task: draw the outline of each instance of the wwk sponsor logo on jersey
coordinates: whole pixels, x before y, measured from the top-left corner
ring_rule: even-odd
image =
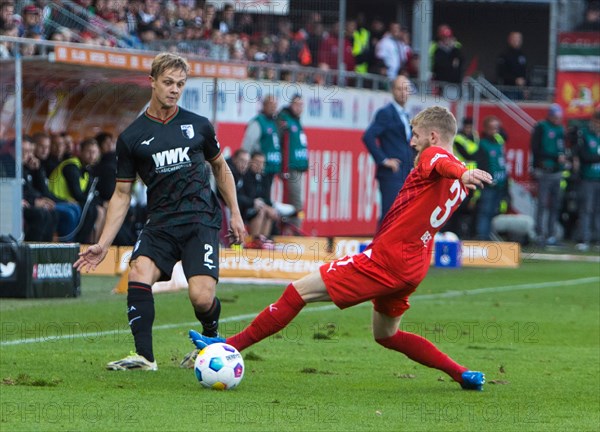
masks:
[[[177,170],[183,167],[190,166],[191,162],[189,155],[188,156],[189,146],[184,148],[176,148],[162,151],[153,154],[152,157],[155,163],[157,173],[163,173]]]

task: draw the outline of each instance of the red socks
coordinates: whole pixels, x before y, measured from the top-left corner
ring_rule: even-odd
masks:
[[[418,335],[398,330],[397,333],[390,337],[382,339],[376,339],[376,342],[389,349],[401,352],[411,359],[426,366],[438,369],[448,374],[456,381],[460,383],[462,382],[461,374],[469,369],[456,363],[452,359],[442,352],[432,343],[426,339]]]
[[[306,304],[293,285],[289,284],[285,291],[277,301],[266,308],[241,332],[226,339],[226,343],[241,351],[286,327]],[[384,347],[401,352],[411,359],[426,366],[443,371],[452,377],[457,382],[462,382],[462,373],[469,369],[455,362],[426,339],[418,335],[406,332],[398,331],[394,335],[388,338],[375,340]]]
[[[266,308],[253,320],[249,326],[239,333],[226,339],[226,343],[231,345],[240,351],[279,331],[289,324],[306,304],[292,284],[289,284],[285,291],[277,301]]]

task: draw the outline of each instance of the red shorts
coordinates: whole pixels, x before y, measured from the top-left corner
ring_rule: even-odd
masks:
[[[326,264],[320,267],[320,272],[328,293],[334,303],[341,309],[347,308],[371,299],[376,311],[391,317],[400,317],[410,306],[408,297],[415,291],[416,287],[392,275],[373,261],[363,253],[344,257]]]

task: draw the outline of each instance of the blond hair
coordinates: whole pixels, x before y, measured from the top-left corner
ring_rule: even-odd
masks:
[[[164,52],[157,55],[154,59],[152,63],[150,75],[154,78],[158,78],[161,74],[170,69],[181,70],[187,75],[189,74],[190,68],[188,63],[186,59],[178,55],[173,53]]]
[[[457,123],[453,114],[445,108],[438,106],[433,106],[425,109],[419,113],[412,119],[411,124],[414,128],[419,127],[427,131],[437,131],[444,142],[452,142],[457,132]]]

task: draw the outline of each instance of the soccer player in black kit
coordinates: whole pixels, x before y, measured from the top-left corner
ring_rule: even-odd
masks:
[[[234,242],[240,242],[244,236],[244,227],[237,202],[233,177],[223,157],[212,125],[206,118],[180,108],[177,104],[186,82],[189,66],[185,59],[173,53],[161,53],[153,60],[150,76],[152,94],[148,109],[120,134],[117,141],[117,185],[109,204],[106,223],[99,241],[82,253],[73,266],[79,270],[94,268],[104,259],[128,211],[133,182],[138,174],[148,187],[148,219],[135,245],[131,259],[128,283],[127,306],[128,319],[135,343],[136,352],[122,359],[108,363],[107,368],[111,370],[157,370],[152,343],[152,328],[155,312],[151,286],[158,280],[168,280],[177,261],[181,260],[189,286],[189,296],[196,316],[207,335],[217,336],[220,304],[215,292],[219,268],[219,253],[218,232],[221,226],[221,211],[217,198],[210,188],[210,170],[205,162],[210,163],[219,190],[231,212],[230,236]]]

